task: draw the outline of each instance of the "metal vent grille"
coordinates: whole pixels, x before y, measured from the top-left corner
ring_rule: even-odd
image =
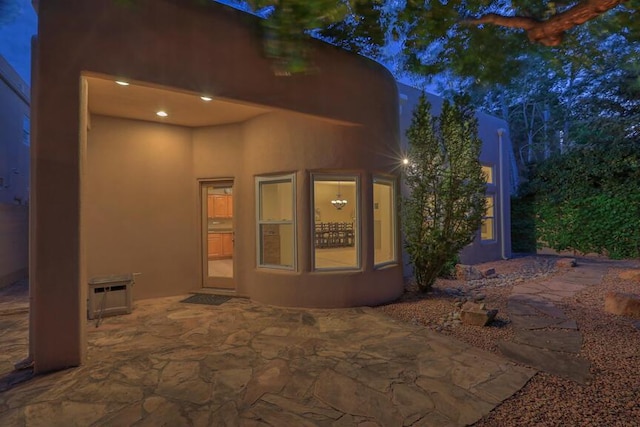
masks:
[[[131,288],[134,282],[133,274],[128,274],[124,275],[117,275],[98,277],[92,278],[89,282],[89,289],[88,302],[87,306],[89,319],[98,319],[104,317],[131,313],[132,305]]]

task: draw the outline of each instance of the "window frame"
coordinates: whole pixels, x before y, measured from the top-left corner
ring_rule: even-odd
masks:
[[[496,194],[492,192],[488,193],[485,193],[485,200],[489,199],[490,197],[493,202],[492,205],[493,216],[486,216],[487,210],[486,208],[482,218],[483,224],[486,219],[491,219],[491,225],[492,234],[491,232],[492,237],[487,239],[483,238],[482,233],[482,223],[480,229],[480,237],[481,243],[493,243],[497,242],[496,224]]]
[[[256,230],[256,267],[262,269],[269,269],[291,271],[296,272],[298,268],[297,251],[297,198],[296,173],[287,173],[289,174],[266,175],[255,176]],[[261,226],[265,224],[282,225],[292,225],[292,240],[293,260],[292,265],[268,264],[262,262],[262,241]],[[290,182],[292,187],[292,213],[291,220],[263,220],[260,218],[262,205],[261,191],[263,183],[281,183],[284,182]]]
[[[360,185],[361,181],[360,175],[356,173],[332,173],[314,172],[310,174],[310,233],[311,255],[311,271],[316,272],[331,272],[360,271],[363,269],[361,244],[362,240],[361,231],[361,205],[360,200],[362,196]],[[315,214],[316,210],[315,201],[315,185],[316,181],[353,181],[355,185],[355,199],[354,201],[356,214],[354,218],[354,226],[355,238],[354,247],[356,251],[356,265],[344,267],[316,267],[316,260],[315,229]]]
[[[26,115],[23,115],[23,123],[22,142],[24,146],[30,147],[31,135],[30,120],[30,116]]]
[[[493,164],[489,164],[481,163],[481,167],[484,168],[489,168],[490,170],[490,176],[491,180],[487,179],[486,184],[488,186],[494,186],[496,185],[495,180],[495,167]],[[486,174],[484,174],[484,170],[482,171],[486,178]]]
[[[391,240],[392,246],[392,259],[377,263],[376,262],[375,233],[375,229],[373,230],[372,235],[373,249],[374,269],[379,269],[389,265],[398,264],[398,220],[397,197],[397,180],[391,177],[380,175],[373,175],[372,180],[372,212],[375,212],[375,184],[389,185],[391,189],[391,226],[392,236]],[[372,224],[372,227],[375,223],[375,219]]]

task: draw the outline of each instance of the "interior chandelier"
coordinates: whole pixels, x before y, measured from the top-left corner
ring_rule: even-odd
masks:
[[[338,192],[336,196],[336,199],[331,200],[331,204],[338,210],[342,209],[346,206],[348,202],[347,200],[342,198],[341,193],[341,184],[339,180],[338,183]]]

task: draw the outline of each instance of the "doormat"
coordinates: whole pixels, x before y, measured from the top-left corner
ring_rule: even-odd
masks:
[[[198,304],[215,305],[220,305],[226,302],[232,298],[227,296],[208,294],[195,294],[179,302],[188,303]]]

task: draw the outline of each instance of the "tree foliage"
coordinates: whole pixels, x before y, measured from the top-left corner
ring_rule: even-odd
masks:
[[[577,50],[570,61],[562,63],[555,58],[544,55],[529,55],[523,59],[526,71],[522,74],[513,76],[508,83],[497,85],[487,85],[470,79],[460,80],[451,88],[457,90],[462,89],[470,93],[476,107],[506,120],[509,124],[509,133],[521,178],[526,179],[528,165],[544,160],[557,153],[567,153],[572,147],[582,145],[623,142],[640,134],[637,124],[640,119],[640,68],[636,59],[640,53],[640,42],[631,43],[615,35],[600,43],[600,49],[590,49],[586,52]],[[566,44],[565,49],[574,47]],[[444,93],[452,93],[445,88]]]
[[[419,289],[423,291],[429,290],[447,262],[456,256],[463,247],[471,242],[479,229],[486,206],[485,195],[486,180],[482,172],[479,160],[481,141],[478,136],[477,121],[465,98],[457,97],[452,104],[445,100],[440,116],[435,119],[430,112],[430,105],[423,94],[413,114],[412,123],[407,132],[409,143],[409,163],[406,167],[404,179],[410,193],[403,201],[403,224],[406,249],[414,269],[414,273]]]
[[[379,56],[382,47],[392,41],[401,44],[402,68],[424,75],[435,75],[445,71],[487,82],[507,82],[509,77],[524,71],[523,55],[533,53],[543,54],[568,62],[576,53],[583,52],[600,48],[599,42],[613,34],[631,40],[640,40],[639,0],[575,0],[561,3],[545,0],[447,0],[247,0],[248,4],[255,10],[270,11],[265,13],[270,55],[296,71],[304,71],[309,54],[299,46],[302,35],[311,33],[325,38],[338,45],[373,56]]]
[[[556,156],[537,166],[532,175],[528,190],[535,197],[536,231],[539,242],[558,250],[573,250],[585,253],[593,252],[605,254],[613,258],[640,257],[640,140],[599,144],[580,147],[562,156]]]

